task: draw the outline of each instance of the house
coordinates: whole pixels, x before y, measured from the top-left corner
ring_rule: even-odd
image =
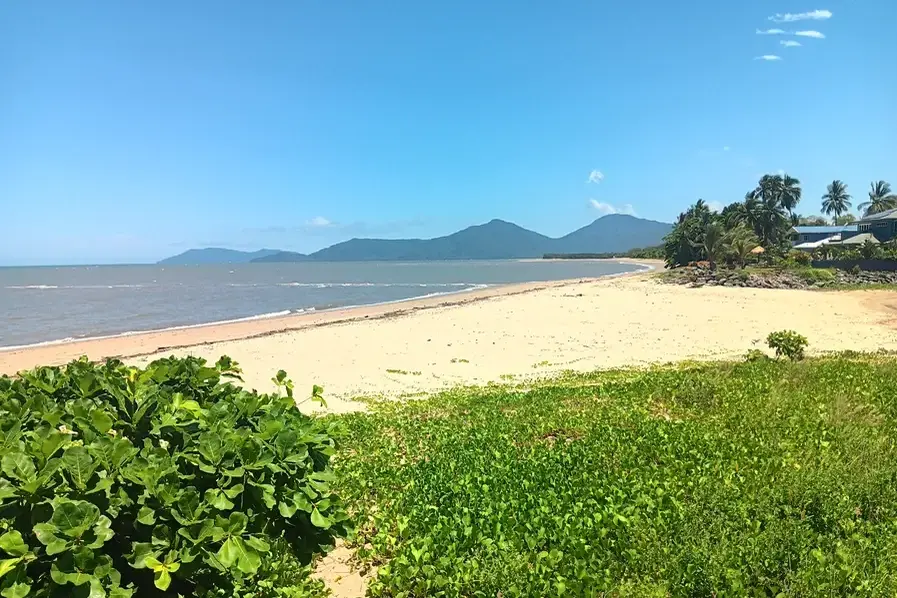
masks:
[[[881,243],[883,243],[897,239],[897,209],[894,209],[866,216],[856,222],[858,229],[857,234],[870,234]]]
[[[842,236],[845,238],[855,234],[859,231],[856,223],[842,226],[794,226],[791,231],[791,235],[792,243],[795,249],[805,249],[809,250],[814,249],[822,244],[840,240]]]

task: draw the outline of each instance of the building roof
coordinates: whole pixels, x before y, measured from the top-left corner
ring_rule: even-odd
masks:
[[[827,244],[836,243],[840,243],[842,237],[841,233],[812,242],[805,242],[794,246],[793,249],[806,250],[812,250]]]
[[[855,232],[859,230],[856,224],[849,224],[842,226],[795,226],[791,229],[798,234],[835,234],[845,232]]]
[[[881,212],[875,214],[871,214],[864,217],[857,222],[861,223],[865,223],[877,221],[888,220],[897,220],[897,209],[892,209]]]
[[[874,244],[881,244],[878,240],[873,234],[869,233],[863,233],[853,236],[836,243],[834,244],[843,245],[863,245],[868,241]]]

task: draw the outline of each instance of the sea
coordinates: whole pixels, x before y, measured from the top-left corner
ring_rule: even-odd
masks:
[[[160,330],[265,318],[466,292],[497,285],[609,276],[640,270],[642,266],[606,261],[573,260],[561,261],[496,261],[366,262],[198,265],[194,266],[145,265],[0,268],[0,349]]]

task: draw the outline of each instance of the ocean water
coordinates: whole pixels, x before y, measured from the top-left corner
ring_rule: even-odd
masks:
[[[48,342],[145,331],[372,304],[467,291],[500,284],[598,277],[639,270],[638,266],[610,262],[572,261],[492,261],[248,264],[188,266],[163,266],[151,265],[0,268],[0,347],[5,348]]]

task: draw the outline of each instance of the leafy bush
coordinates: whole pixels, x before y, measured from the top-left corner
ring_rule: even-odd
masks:
[[[791,360],[799,360],[804,358],[804,351],[808,343],[807,338],[793,331],[787,330],[775,332],[770,333],[767,338],[767,343],[769,347],[775,351],[777,357],[784,356]]]
[[[788,255],[788,259],[798,265],[803,266],[809,266],[812,261],[812,256],[808,252],[797,250],[791,250]]]
[[[0,445],[3,454],[0,493],[0,547],[7,555],[0,563],[0,594],[6,598],[30,596],[148,597],[157,596],[248,596],[279,595],[255,584],[263,562],[278,561],[270,546],[289,546],[288,557],[307,563],[313,554],[346,532],[347,516],[339,498],[331,491],[329,459],[335,449],[328,427],[296,410],[291,385],[282,372],[276,380],[287,389],[286,396],[258,394],[221,380],[240,377],[237,365],[225,356],[212,368],[199,358],[157,360],[142,370],[114,360],[96,366],[83,359],[62,367],[45,367],[22,373],[18,379],[0,378]]]
[[[802,268],[795,271],[795,274],[803,280],[809,283],[829,283],[836,280],[836,275],[833,269],[814,268],[810,267],[808,268]]]
[[[745,355],[745,361],[752,362],[763,361],[770,358],[762,351],[757,349],[750,349]]]

